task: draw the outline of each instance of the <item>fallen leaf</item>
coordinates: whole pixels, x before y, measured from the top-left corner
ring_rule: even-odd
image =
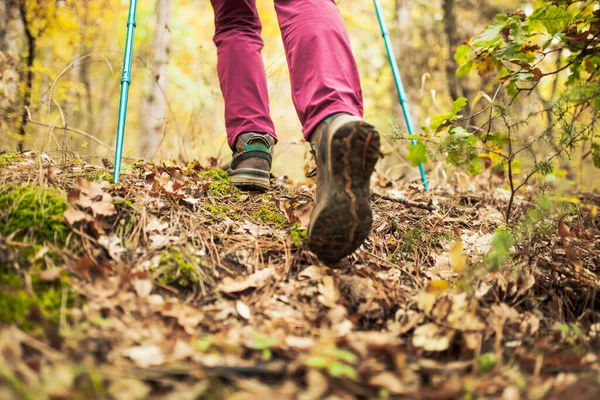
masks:
[[[127,378],[119,378],[111,383],[107,391],[114,400],[142,400],[147,398],[151,390],[150,386],[137,379]]]
[[[322,284],[318,285],[319,294],[318,298],[319,302],[327,307],[332,308],[336,307],[336,304],[340,297],[340,293],[339,290],[335,284],[333,277],[329,276],[324,276]]]
[[[466,257],[463,253],[462,241],[458,240],[450,251],[449,256],[450,264],[453,270],[458,273],[461,273],[465,266],[467,261]]]
[[[59,279],[61,274],[65,269],[66,268],[61,267],[59,268],[54,268],[42,271],[39,276],[41,281],[46,282],[53,282]]]
[[[391,372],[387,371],[374,376],[369,379],[369,384],[375,386],[382,388],[394,394],[402,394],[405,390],[405,386],[397,375]]]
[[[98,240],[98,244],[99,244],[106,249],[113,260],[120,261],[120,254],[124,253],[128,250],[121,246],[121,239],[115,235],[109,236],[101,236]]]
[[[157,234],[153,234],[155,235],[150,235],[149,238],[151,242],[150,247],[152,249],[160,249],[169,245],[179,240],[179,237],[175,236],[169,236]]]
[[[226,293],[238,293],[251,288],[256,288],[265,284],[268,279],[272,276],[274,272],[272,268],[265,268],[254,273],[243,280],[234,280],[228,277],[224,279],[222,283],[218,287],[221,292]]]
[[[131,284],[137,294],[141,298],[145,298],[149,296],[153,288],[153,284],[149,274],[145,272],[142,272],[130,279]]]
[[[74,225],[79,222],[90,219],[88,215],[81,211],[73,208],[69,208],[63,214],[66,220],[69,225]]]
[[[236,310],[239,316],[246,320],[250,320],[251,316],[251,311],[249,307],[243,302],[239,300],[237,301],[236,302]]]
[[[158,346],[154,345],[144,345],[142,346],[131,347],[124,350],[124,354],[128,357],[138,366],[142,368],[147,368],[153,366],[159,366],[164,364],[165,360],[162,350]]]
[[[182,340],[177,340],[174,347],[169,356],[170,361],[182,361],[193,356],[194,352],[193,348],[186,342]]]
[[[435,351],[440,352],[448,349],[454,336],[454,330],[439,327],[439,326],[433,323],[428,323],[415,329],[412,340],[413,345],[416,347],[422,348],[427,351]]]

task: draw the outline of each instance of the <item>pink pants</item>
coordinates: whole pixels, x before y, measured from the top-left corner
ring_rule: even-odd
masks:
[[[319,123],[332,114],[342,112],[361,117],[363,113],[362,94],[359,75],[344,22],[333,0],[274,0],[291,78],[292,98],[303,129],[304,136],[306,140]],[[238,135],[247,132],[269,133],[277,140],[269,109],[267,81],[261,54],[263,43],[261,36],[261,24],[254,0],[211,0],[215,13],[215,34],[214,39],[218,52],[218,73],[225,102],[225,118],[229,145],[233,149]]]

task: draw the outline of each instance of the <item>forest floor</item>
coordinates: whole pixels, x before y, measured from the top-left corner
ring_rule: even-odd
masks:
[[[490,179],[468,179],[463,186],[439,181],[432,193],[424,194],[418,185],[388,181],[379,175],[374,181],[374,226],[370,238],[355,255],[337,265],[323,266],[304,246],[314,187],[274,177],[272,191],[265,194],[243,193],[232,187],[223,171],[192,164],[187,166],[128,164],[118,185],[109,184],[111,170],[73,161],[55,161],[44,155],[29,153],[21,155],[0,154],[0,399],[134,399],[157,398],[188,399],[376,399],[597,399],[600,392],[600,230],[600,193],[579,193],[567,199],[530,200],[540,197],[538,189],[526,189],[516,199],[512,240],[494,231],[504,223],[507,193]]]

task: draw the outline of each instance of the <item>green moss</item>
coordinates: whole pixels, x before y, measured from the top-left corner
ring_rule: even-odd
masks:
[[[26,328],[30,328],[31,324],[27,320],[27,316],[31,307],[38,304],[37,299],[22,290],[16,291],[10,291],[2,290],[0,293],[0,324],[4,323],[7,324],[14,324]]]
[[[185,253],[179,248],[174,247],[164,251],[160,255],[159,269],[160,273],[158,280],[164,284],[178,286],[187,288],[199,282],[195,262],[199,261],[197,258]]]
[[[7,168],[10,164],[19,160],[19,156],[13,153],[8,153],[0,155],[0,168]]]
[[[277,207],[273,203],[263,205],[256,211],[252,215],[253,217],[261,222],[271,224],[281,228],[285,227],[288,222],[286,218]]]
[[[237,211],[229,207],[225,206],[219,206],[208,204],[204,206],[206,210],[215,215],[222,216],[226,216],[234,220],[240,220],[241,218]]]
[[[302,246],[305,241],[306,241],[307,237],[307,232],[305,228],[300,225],[301,224],[296,223],[290,230],[290,234],[293,244],[297,246]]]
[[[16,272],[6,270],[0,273],[0,323],[14,324],[28,330],[34,327],[32,322],[28,320],[28,315],[31,307],[38,306],[44,315],[51,321],[55,323],[59,322],[63,297],[63,289],[68,287],[68,278],[66,274],[61,277],[57,282],[45,282],[41,281],[38,274],[31,275],[32,284],[35,295],[30,294],[24,290],[25,286],[25,281],[23,277]],[[66,299],[66,308],[67,312],[72,307],[81,304],[82,298],[71,290],[67,290]]]
[[[30,185],[18,186],[5,185],[0,188],[0,234],[7,235],[16,233],[15,239],[20,240],[30,233],[35,243],[40,244],[57,240],[57,244],[64,245],[68,232],[68,228],[64,221],[63,213],[68,207],[64,194],[58,191]]]
[[[96,171],[89,172],[84,175],[84,176],[87,180],[95,182],[110,181],[108,182],[112,181],[113,175],[110,173],[104,170],[98,170]]]
[[[204,178],[208,178],[212,180],[211,184],[209,185],[208,190],[213,196],[218,197],[222,197],[228,195],[233,195],[239,197],[239,193],[238,189],[233,186],[230,178],[226,171],[220,169],[211,169],[204,172],[200,173],[200,177]]]

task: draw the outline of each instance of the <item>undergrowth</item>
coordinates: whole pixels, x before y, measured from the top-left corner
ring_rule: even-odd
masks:
[[[64,245],[68,234],[68,228],[64,221],[63,213],[68,207],[64,193],[56,189],[44,188],[31,185],[16,186],[12,185],[5,185],[0,187],[0,233],[7,236],[15,234],[14,238],[20,240],[30,237],[34,243],[40,244],[47,243],[55,243],[59,245]]]
[[[172,286],[178,286],[184,288],[190,288],[199,282],[199,277],[197,271],[197,265],[200,260],[196,257],[189,254],[181,249],[176,247],[171,248],[160,253],[160,258],[158,270],[159,275],[158,279],[161,283]]]

